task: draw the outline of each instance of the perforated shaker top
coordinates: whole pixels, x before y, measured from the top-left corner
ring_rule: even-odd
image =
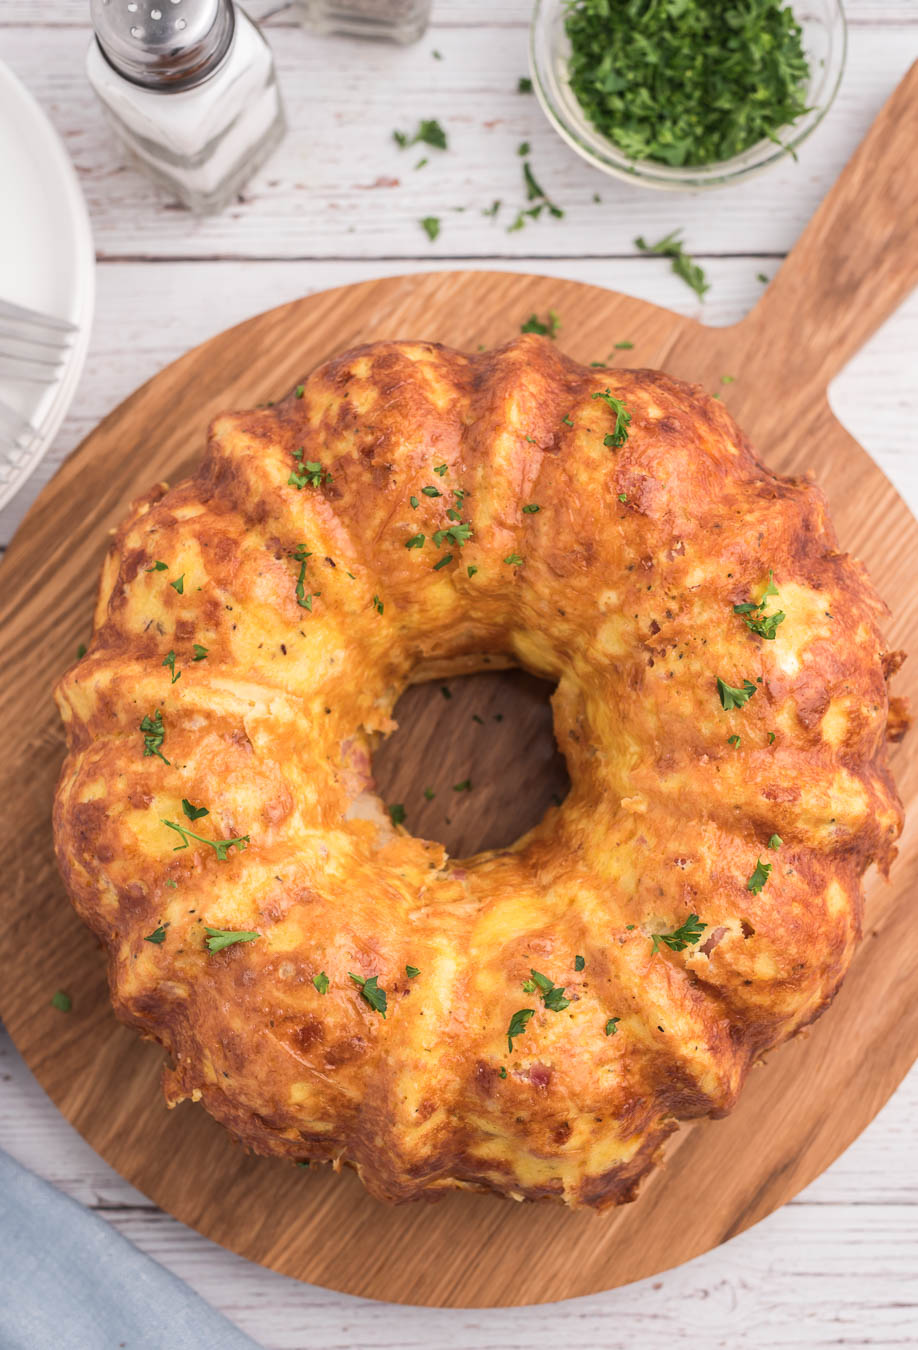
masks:
[[[128,80],[148,88],[167,91],[191,88],[209,78],[221,63],[232,42],[235,25],[235,12],[232,0],[90,0],[91,16],[98,43],[109,64]]]

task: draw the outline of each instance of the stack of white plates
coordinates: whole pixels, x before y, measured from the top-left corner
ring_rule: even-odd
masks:
[[[53,383],[41,386],[0,377],[0,400],[24,416],[38,432],[26,451],[0,452],[0,509],[32,473],[53,440],[73,397],[87,353],[94,305],[94,253],[88,214],[75,172],[58,136],[38,104],[6,66],[0,63],[0,298],[72,323],[76,329]]]

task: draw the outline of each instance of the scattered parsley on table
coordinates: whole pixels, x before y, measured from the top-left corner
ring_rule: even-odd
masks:
[[[702,299],[710,287],[703,270],[685,251],[679,238],[680,230],[672,232],[653,245],[648,245],[642,237],[637,237],[634,242],[640,252],[668,257],[671,261],[671,270],[678,276]]]

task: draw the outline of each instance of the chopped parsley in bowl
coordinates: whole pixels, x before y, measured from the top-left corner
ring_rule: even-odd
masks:
[[[835,95],[844,66],[846,32],[841,0],[809,0],[794,4],[781,0],[544,0],[537,0],[531,28],[531,62],[536,92],[549,120],[574,149],[601,170],[648,186],[678,188],[718,186],[741,179],[789,156],[823,118]]]

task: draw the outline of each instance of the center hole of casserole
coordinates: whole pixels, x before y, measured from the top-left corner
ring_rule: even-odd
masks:
[[[505,848],[538,823],[550,805],[560,805],[570,786],[565,762],[554,741],[550,700],[555,685],[522,670],[513,670],[452,677],[409,687],[399,700],[393,714],[400,726],[373,755],[373,771],[377,792],[388,808],[404,808],[404,827],[413,834],[442,843],[452,857],[465,857],[484,850]]]

